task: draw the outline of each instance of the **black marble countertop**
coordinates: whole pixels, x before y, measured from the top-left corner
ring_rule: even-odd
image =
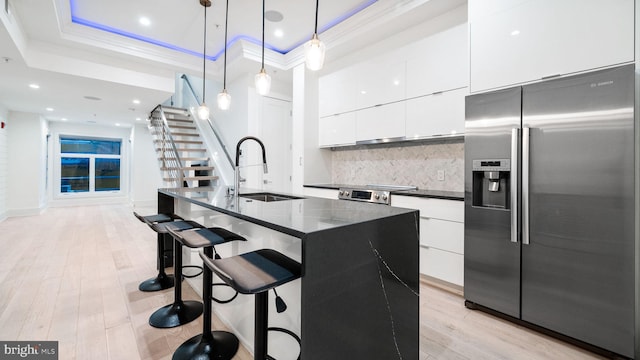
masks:
[[[158,189],[160,193],[188,201],[206,208],[238,218],[281,232],[297,237],[302,238],[307,234],[375,220],[413,212],[416,210],[359,202],[327,199],[297,195],[300,199],[269,202],[248,199],[241,196],[237,199],[232,196],[227,196],[227,187],[211,187],[209,188],[198,188]],[[261,190],[242,189],[241,195],[249,193],[262,192]]]
[[[433,198],[460,201],[464,201],[464,192],[445,191],[433,190],[427,190],[419,189],[417,190],[392,190],[391,194],[406,196]],[[337,190],[340,188],[365,188],[369,185],[360,185],[332,183],[333,184],[307,184],[303,186],[305,187],[327,189],[333,189]]]

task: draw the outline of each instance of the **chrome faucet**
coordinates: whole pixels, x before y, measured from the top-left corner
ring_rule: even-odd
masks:
[[[247,140],[253,140],[257,142],[261,147],[262,151],[263,165],[263,170],[265,174],[268,173],[268,169],[266,159],[266,153],[264,145],[261,140],[255,137],[251,136],[246,136],[238,141],[236,148],[235,166],[234,177],[234,188],[233,190],[235,195],[238,195],[240,186],[239,160],[241,153],[240,147],[243,142]]]

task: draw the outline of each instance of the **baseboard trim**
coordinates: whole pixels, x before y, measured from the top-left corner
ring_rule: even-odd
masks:
[[[464,289],[462,286],[458,285],[426,275],[420,273],[420,281],[425,284],[434,287],[438,288],[443,290],[460,296],[464,296]]]

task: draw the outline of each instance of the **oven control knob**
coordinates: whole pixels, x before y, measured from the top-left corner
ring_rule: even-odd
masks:
[[[386,200],[388,199],[387,195],[383,195],[383,200],[387,201]]]
[[[349,191],[345,191],[345,196],[349,196],[350,195]]]
[[[377,201],[380,197],[380,195],[379,194],[375,194],[375,198]]]
[[[342,196],[344,192],[343,191],[339,191],[339,196]]]

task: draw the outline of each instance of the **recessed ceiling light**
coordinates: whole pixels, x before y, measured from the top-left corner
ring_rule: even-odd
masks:
[[[54,108],[48,107],[47,106],[46,111],[52,112],[53,110],[54,112]]]
[[[148,18],[143,16],[139,18],[139,23],[144,26],[150,26],[151,24],[151,20]]]
[[[61,121],[66,121],[69,119],[65,118],[61,118]]]
[[[140,104],[140,100],[136,99],[134,99],[133,102],[135,104]]]
[[[511,32],[511,36],[516,36],[520,34],[520,31],[518,30],[514,30]]]
[[[141,119],[142,118],[138,117],[137,116],[136,121],[141,121]]]
[[[89,100],[100,101],[101,99],[101,98],[93,96],[84,96],[84,98]]]
[[[270,10],[265,12],[265,19],[272,22],[279,22],[283,20],[283,14],[277,11],[273,10]]]
[[[119,127],[121,125],[119,123],[115,123],[115,126]]]
[[[283,30],[279,29],[276,29],[274,32],[274,36],[279,37],[277,38],[282,38],[284,34]]]
[[[33,83],[34,84],[30,84],[29,87],[33,89],[38,89],[41,87],[37,84]]]

